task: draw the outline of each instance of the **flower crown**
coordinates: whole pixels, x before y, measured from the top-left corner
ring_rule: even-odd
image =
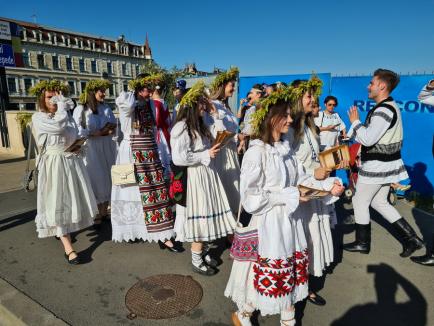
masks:
[[[39,98],[43,93],[45,91],[54,91],[61,92],[64,96],[68,95],[69,91],[69,87],[65,84],[58,80],[54,79],[52,80],[44,80],[39,82],[34,86],[29,89],[30,94]]]
[[[110,81],[102,79],[93,79],[89,81],[88,81],[84,90],[80,96],[79,100],[81,104],[86,104],[87,100],[87,96],[89,92],[94,92],[101,89],[105,90],[110,87],[111,84]]]
[[[221,86],[230,81],[234,81],[237,80],[239,73],[239,69],[236,67],[232,67],[226,72],[220,73],[214,80],[210,85],[210,89],[214,91],[218,89]]]
[[[200,80],[201,81],[196,82],[182,98],[179,104],[181,109],[183,107],[187,107],[191,108],[195,106],[199,102],[201,98],[206,98],[208,97],[206,91],[206,89],[204,81]]]
[[[302,82],[296,87],[292,86],[282,87],[273,92],[267,97],[259,101],[258,107],[256,111],[252,114],[250,122],[252,126],[253,134],[260,137],[259,130],[262,123],[265,119],[269,111],[270,107],[275,105],[280,102],[286,102],[289,104],[295,103],[302,98],[304,94],[308,91],[315,97],[320,97],[323,83],[317,76],[312,76],[310,80]]]
[[[250,123],[252,127],[253,133],[255,136],[259,136],[259,130],[262,123],[265,119],[268,113],[270,107],[275,105],[280,102],[291,102],[293,95],[293,87],[292,86],[288,87],[282,87],[273,92],[267,97],[259,101],[257,110],[251,115]]]
[[[163,74],[155,74],[146,77],[132,80],[128,83],[128,86],[131,91],[135,91],[142,88],[154,89],[157,85],[161,85],[163,83],[164,79],[164,78]]]

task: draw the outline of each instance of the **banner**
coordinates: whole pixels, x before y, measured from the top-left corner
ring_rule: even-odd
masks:
[[[434,75],[419,75],[415,76],[402,76],[399,84],[395,90],[391,94],[401,109],[404,133],[404,139],[402,151],[402,157],[410,177],[412,189],[425,195],[432,196],[434,193],[434,161],[432,152],[433,148],[434,124],[434,107],[423,104],[419,102],[417,97],[423,86],[427,84],[429,80],[434,79]],[[362,122],[363,123],[368,111],[376,104],[367,98],[367,87],[371,79],[370,75],[365,77],[333,77],[331,83],[331,94],[337,97],[339,104],[336,110],[340,115],[346,124],[348,129],[350,125],[347,113],[350,106],[354,105],[358,107]]]
[[[20,38],[21,28],[17,24],[4,21],[0,21],[0,67],[22,67],[23,65],[22,53],[21,42],[21,36]]]

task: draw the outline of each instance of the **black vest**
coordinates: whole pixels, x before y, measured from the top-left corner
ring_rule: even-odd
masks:
[[[380,146],[381,145],[377,144],[368,147],[363,145],[361,147],[361,162],[376,160],[386,162],[394,161],[401,158],[401,153],[400,148],[392,153],[390,152],[385,153],[377,150]],[[395,125],[398,119],[398,115],[395,107],[384,102],[394,101],[392,97],[388,97],[388,98],[382,101],[377,104],[369,111],[365,121],[365,126],[368,127],[370,123],[373,113],[380,107],[385,108],[391,111],[393,115],[393,117],[388,130],[392,129]]]

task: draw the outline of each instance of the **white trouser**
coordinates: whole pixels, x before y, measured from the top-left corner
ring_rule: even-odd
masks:
[[[390,188],[390,184],[381,185],[379,184],[366,184],[357,182],[355,195],[353,196],[352,201],[354,210],[355,220],[357,224],[363,224],[365,225],[370,223],[370,217],[369,206],[371,206],[387,220],[392,224],[401,218],[400,214],[387,200]]]

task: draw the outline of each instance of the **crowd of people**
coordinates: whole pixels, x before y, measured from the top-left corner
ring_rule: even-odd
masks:
[[[339,144],[342,139],[352,137],[361,144],[361,163],[356,193],[353,202],[356,224],[356,242],[344,245],[344,250],[367,254],[370,250],[370,205],[391,223],[401,237],[404,249],[400,256],[408,257],[423,246],[423,242],[398,211],[387,202],[388,187],[408,177],[400,153],[403,137],[400,111],[390,94],[399,82],[399,76],[390,70],[376,69],[368,88],[368,96],[377,103],[362,125],[356,107],[349,110],[350,127],[347,133],[344,122],[336,111],[338,99],[332,95],[325,97],[325,111],[319,111],[322,82],[315,75],[309,80],[297,80],[288,85],[279,82],[273,85],[255,84],[234,115],[227,100],[233,96],[239,69],[233,68],[226,72],[219,74],[208,87],[201,80],[188,89],[186,80],[177,80],[175,90],[167,89],[164,76],[141,74],[129,83],[129,91],[121,93],[116,100],[118,120],[105,100],[105,91],[111,85],[105,80],[93,80],[88,82],[77,107],[67,96],[67,87],[57,80],[43,81],[33,87],[32,92],[38,98],[39,110],[32,119],[40,149],[36,225],[39,238],[57,236],[62,242],[67,263],[80,265],[80,256],[73,250],[70,234],[91,226],[99,231],[102,223],[110,221],[112,228],[112,239],[116,242],[140,240],[159,243],[160,248],[177,254],[184,251],[183,243],[191,242],[191,263],[193,272],[208,276],[216,274],[218,262],[208,251],[215,240],[226,237],[232,244],[230,252],[234,260],[224,295],[232,299],[239,309],[231,315],[234,325],[251,325],[250,317],[256,309],[264,315],[280,314],[282,326],[295,325],[294,304],[307,298],[313,304],[324,305],[327,301],[318,294],[317,282],[334,260],[335,251],[332,230],[337,223],[335,204],[344,190],[342,182],[331,169],[321,166],[319,158],[320,152]],[[163,98],[167,91],[172,91],[178,103],[170,112]],[[420,263],[432,263],[433,255],[428,251],[426,256],[411,258]],[[302,186],[322,191],[326,195],[314,196],[300,190]],[[433,99],[433,84],[425,87],[426,97]],[[337,168],[346,168],[349,162],[342,160]]]

